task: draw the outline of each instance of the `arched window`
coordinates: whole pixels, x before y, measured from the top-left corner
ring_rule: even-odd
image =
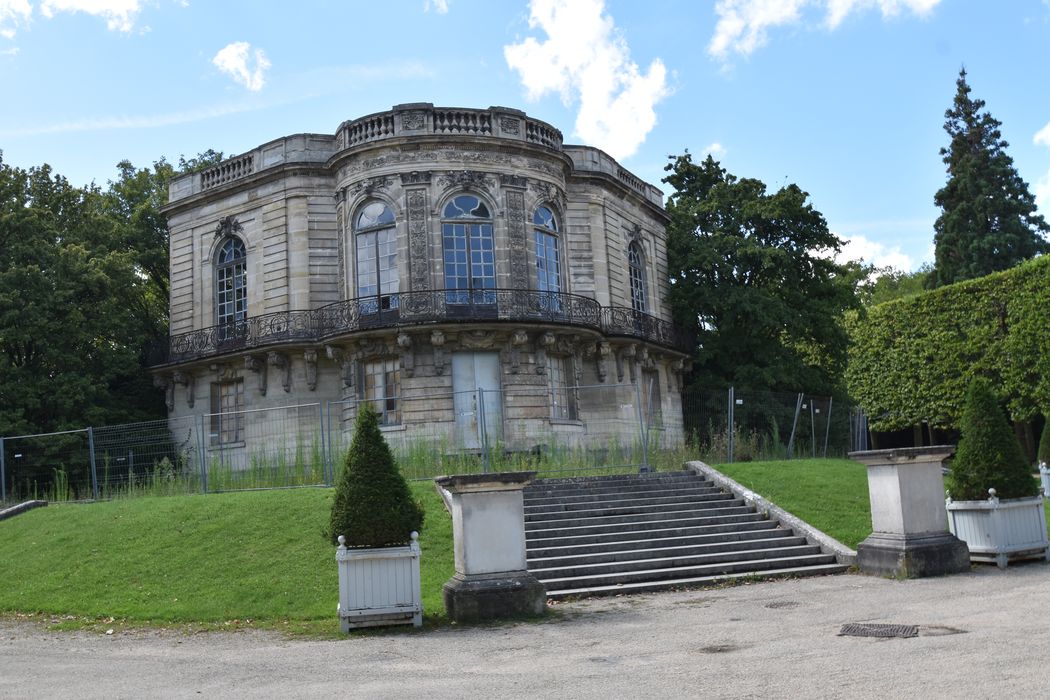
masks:
[[[362,313],[375,313],[381,310],[398,308],[399,274],[397,264],[397,241],[394,214],[384,202],[370,201],[360,208],[353,221],[353,229],[356,243],[357,285],[357,295]]]
[[[559,312],[561,308],[561,274],[559,241],[557,223],[553,213],[548,207],[542,206],[537,208],[533,215],[534,241],[537,276],[537,287],[540,292],[546,292],[541,297],[542,308],[546,311]]]
[[[476,196],[464,194],[455,197],[444,207],[442,227],[444,282],[447,304],[494,305],[495,299],[495,267],[492,216],[486,204]]]
[[[637,312],[646,313],[648,312],[644,258],[640,247],[637,242],[631,242],[628,249],[628,259],[629,275],[632,309]]]
[[[222,328],[223,338],[233,335],[238,324],[244,321],[247,317],[246,250],[243,242],[239,238],[230,237],[220,247],[215,264],[216,306],[216,323]]]

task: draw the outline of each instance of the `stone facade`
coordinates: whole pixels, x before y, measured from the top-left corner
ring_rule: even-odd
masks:
[[[301,134],[278,139],[202,172],[186,175],[171,183],[168,214],[171,264],[170,340],[152,360],[157,383],[166,387],[170,417],[298,404],[341,402],[337,421],[348,426],[358,399],[376,400],[389,432],[445,434],[453,445],[471,449],[481,415],[474,398],[468,410],[456,402],[478,389],[489,389],[500,405],[486,407],[487,430],[510,449],[532,449],[552,433],[584,440],[599,401],[607,416],[610,394],[579,389],[588,386],[616,386],[630,405],[641,382],[668,431],[681,430],[680,377],[688,348],[671,324],[666,301],[666,216],[660,191],[634,176],[599,149],[562,144],[561,132],[512,108],[448,109],[413,103],[342,124],[334,135]],[[245,444],[253,433],[249,419],[215,436],[211,444]],[[473,412],[475,424],[467,426],[460,417]]]

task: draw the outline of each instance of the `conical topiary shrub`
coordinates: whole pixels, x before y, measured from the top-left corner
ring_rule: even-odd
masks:
[[[422,507],[412,499],[407,483],[397,468],[392,454],[379,429],[377,412],[366,402],[359,407],[353,438],[346,456],[344,471],[337,482],[328,535],[335,544],[339,535],[344,535],[348,547],[386,547],[409,543],[411,531],[418,531],[422,526],[424,514]]]
[[[976,378],[971,382],[965,398],[960,426],[961,436],[951,469],[949,492],[953,500],[984,500],[988,498],[988,489],[995,488],[999,499],[1035,496],[1038,490],[1020,445],[996,399],[990,384],[986,379]]]
[[[1045,463],[1050,465],[1050,415],[1048,415],[1045,420],[1039,443],[1037,454],[1037,463]]]

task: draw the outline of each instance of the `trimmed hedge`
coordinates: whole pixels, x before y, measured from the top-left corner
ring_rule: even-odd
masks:
[[[347,547],[384,547],[405,544],[410,541],[410,533],[421,529],[424,516],[423,506],[413,500],[406,481],[396,466],[393,456],[379,428],[377,414],[371,404],[363,403],[358,410],[353,438],[346,456],[345,467],[337,483],[329,527],[325,534],[335,544],[339,535],[345,536]]]
[[[846,377],[849,394],[866,410],[874,430],[885,431],[904,429],[928,421],[937,428],[958,428],[965,388],[975,376],[987,377],[1002,395],[1013,420],[1027,421],[1050,408],[1050,255],[1000,273],[877,305],[848,320],[852,343]]]

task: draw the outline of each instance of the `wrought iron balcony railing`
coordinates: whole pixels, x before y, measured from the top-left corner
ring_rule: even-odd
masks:
[[[243,350],[297,342],[319,342],[359,331],[440,323],[486,321],[556,324],[585,327],[610,336],[634,337],[685,352],[691,349],[688,337],[670,323],[633,310],[619,307],[602,307],[596,300],[573,294],[512,289],[460,290],[447,289],[406,292],[349,299],[310,310],[271,313],[175,335],[152,349],[149,360],[151,366],[184,362]]]

